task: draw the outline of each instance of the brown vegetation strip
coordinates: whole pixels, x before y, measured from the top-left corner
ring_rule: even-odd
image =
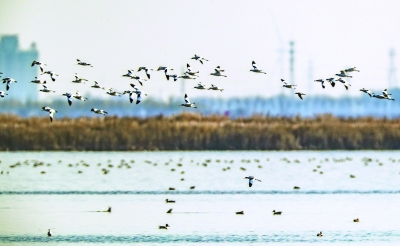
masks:
[[[385,119],[365,118],[343,119],[327,115],[320,116],[312,119],[297,117],[292,118],[260,116],[233,120],[222,116],[202,116],[195,114],[183,114],[178,116],[168,117],[156,117],[143,119],[128,117],[121,118],[115,117],[63,119],[56,119],[51,123],[47,117],[41,118],[21,118],[16,116],[0,115],[0,150],[90,150],[95,151],[118,150],[321,150],[394,149],[400,149],[400,119],[389,120]]]

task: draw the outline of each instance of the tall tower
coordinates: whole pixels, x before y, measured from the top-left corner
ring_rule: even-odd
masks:
[[[294,41],[290,41],[290,51],[289,49],[290,59],[289,61],[290,65],[290,77],[291,81],[290,82],[291,84],[295,84],[294,75]]]
[[[389,88],[393,88],[397,86],[396,69],[394,61],[395,57],[395,49],[393,48],[392,47],[389,51],[389,67],[388,82],[388,86]]]
[[[34,43],[33,42],[29,50],[21,50],[19,46],[18,35],[6,35],[1,37],[0,42],[0,72],[3,72],[2,77],[10,77],[15,79],[17,83],[12,85],[10,89],[7,93],[9,94],[8,99],[12,99],[18,101],[36,101],[38,98],[38,86],[29,82],[38,74],[38,70],[37,66],[31,67],[31,62],[38,59],[38,52]]]

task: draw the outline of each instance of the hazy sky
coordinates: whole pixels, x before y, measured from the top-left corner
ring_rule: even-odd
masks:
[[[282,88],[281,77],[290,82],[289,69],[289,41],[295,41],[295,82],[298,86],[298,90],[307,94],[323,93],[332,96],[349,94],[359,96],[365,96],[358,90],[364,86],[378,92],[388,86],[389,51],[391,47],[400,49],[400,14],[400,1],[337,1],[296,0],[290,1],[213,1],[209,0],[195,1],[180,0],[172,1],[108,1],[94,0],[64,1],[42,0],[29,1],[15,0],[0,0],[0,35],[19,34],[21,47],[25,50],[35,41],[40,53],[40,60],[48,64],[47,68],[59,74],[57,81],[48,85],[51,89],[61,93],[78,89],[82,92],[90,91],[94,95],[105,95],[105,91],[98,91],[89,88],[95,80],[107,87],[112,87],[118,91],[129,89],[129,84],[134,81],[121,77],[129,69],[136,69],[140,66],[148,66],[156,69],[160,65],[172,67],[180,75],[184,70],[187,63],[200,72],[200,79],[184,81],[185,91],[191,97],[209,95],[217,97],[230,96],[248,96],[252,95],[271,96],[282,91],[293,92]],[[153,70],[151,79],[143,86],[143,90],[155,97],[182,97],[180,81],[174,82],[166,80],[163,72]],[[342,69],[354,66],[362,70],[350,80],[352,86],[348,91],[339,83],[334,89],[328,85],[324,90],[313,79],[331,77]],[[191,88],[201,81],[208,86],[212,83],[224,88],[225,92],[213,91],[201,91]],[[217,64],[225,69],[227,78],[209,76]],[[252,59],[269,74],[265,75],[250,73]],[[71,83],[76,72],[90,81],[84,85]],[[191,58],[195,53],[210,59],[203,65]],[[93,64],[93,68],[76,66],[76,58]],[[398,55],[394,61],[400,65]],[[137,75],[146,76],[141,71]]]

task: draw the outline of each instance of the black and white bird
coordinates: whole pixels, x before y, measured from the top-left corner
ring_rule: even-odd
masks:
[[[114,89],[112,88],[107,89],[110,91],[106,92],[108,95],[113,96],[120,96],[124,94],[114,91]]]
[[[291,85],[286,83],[284,79],[280,79],[282,80],[280,81],[284,83],[283,87],[293,89],[297,89],[295,87],[298,85]]]
[[[77,65],[86,66],[94,67],[90,64],[85,62],[84,62],[79,59],[75,59],[77,60]]]
[[[166,229],[167,231],[168,227],[171,227],[167,224],[164,226],[159,226],[159,229]]]
[[[249,180],[249,187],[252,187],[253,183],[253,179],[254,180],[261,182],[262,181],[258,179],[253,176],[249,176],[244,178]]]
[[[220,76],[227,77],[227,76],[222,74],[221,72],[225,71],[224,70],[220,70],[217,68],[216,68],[214,73],[209,74],[215,76]]]
[[[3,91],[0,91],[0,97],[2,97],[2,98],[6,96],[4,95],[9,95]]]
[[[47,106],[45,106],[41,108],[43,109],[41,110],[49,112],[50,120],[52,122],[54,117],[54,113],[58,113],[57,112],[56,110],[51,108]]]
[[[258,68],[255,62],[256,61],[252,61],[252,63],[253,69],[250,70],[251,72],[260,73],[266,74],[267,73],[259,69]]]
[[[143,86],[143,82],[148,81],[146,79],[139,77],[141,76],[132,75],[131,78],[137,80],[140,84],[141,85]]]
[[[167,67],[163,66],[159,66],[157,70],[157,71],[164,70],[174,70],[174,69]]]
[[[136,94],[136,104],[139,104],[141,102],[142,98],[142,94],[147,96],[148,95],[144,93],[138,89],[134,87],[134,89],[135,89],[137,90],[129,91],[129,90],[124,92],[124,94],[129,94],[130,103],[132,103],[134,100],[134,96],[132,95]]]
[[[343,83],[343,84],[347,91],[350,85],[351,87],[351,84],[350,84],[345,80],[341,78],[339,78],[335,80],[338,81],[342,83]]]
[[[42,86],[44,87],[40,90],[38,91],[45,92],[53,92],[53,93],[56,91],[48,89],[48,87],[47,86],[43,84]]]
[[[93,82],[96,83],[92,86],[90,87],[95,88],[99,88],[104,90],[106,88],[102,86],[96,81]]]
[[[197,72],[191,70],[191,68],[189,64],[187,62],[187,71],[184,73],[191,76],[198,76],[197,73],[198,75],[199,71],[195,71]]]
[[[333,78],[329,78],[325,80],[327,81],[332,85],[330,86],[335,87],[335,81],[334,83],[335,79]]]
[[[62,95],[67,97],[67,100],[70,107],[72,104],[72,94],[67,92],[63,94]]]
[[[49,71],[45,71],[41,74],[49,74],[52,81],[55,82],[56,78],[55,80],[55,76],[58,76],[58,74],[53,73],[55,72]]]
[[[272,211],[273,215],[280,215],[283,213],[280,211],[276,211],[274,210]]]
[[[134,74],[133,70],[127,70],[127,73],[121,76],[126,77],[133,78],[131,77],[135,75]]]
[[[180,105],[181,106],[188,107],[197,108],[197,107],[193,105],[196,103],[192,102],[194,103],[190,103],[190,101],[187,95],[186,93],[184,97],[185,103]]]
[[[392,98],[391,97],[392,94],[389,94],[387,89],[384,89],[382,92],[384,97],[389,100],[395,100]]]
[[[6,83],[6,90],[9,90],[10,89],[10,85],[13,83],[14,83],[18,82],[14,79],[9,77],[5,77],[7,78],[3,78],[3,83]]]
[[[150,77],[149,70],[153,70],[154,69],[150,69],[146,67],[139,67],[138,72],[142,71],[141,70],[145,71],[147,78],[150,79]]]
[[[194,59],[200,61],[201,64],[203,64],[203,61],[208,61],[208,59],[201,57],[195,54],[194,55],[191,59]]]
[[[363,88],[359,90],[361,91],[368,94],[371,98],[374,93],[371,93],[373,92],[367,89]]]
[[[72,96],[78,100],[86,101],[88,98],[84,97],[85,96],[80,95],[79,91],[77,90],[74,96]]]
[[[347,77],[352,78],[352,76],[346,74],[348,73],[344,70],[341,70],[339,74],[335,74],[336,76],[343,77]]]
[[[44,80],[37,79],[39,78],[35,76],[35,80],[31,81],[32,83],[41,84],[45,84],[48,83]]]
[[[105,111],[100,109],[94,108],[93,108],[90,110],[97,114],[101,114],[104,115],[109,114]]]
[[[325,89],[324,81],[325,82],[323,79],[316,79],[318,80],[314,80],[314,82],[320,82],[323,89]]]
[[[177,74],[169,74],[169,70],[167,69],[164,70],[165,74],[165,75],[168,81],[170,78],[173,78],[174,82],[177,81],[178,77],[179,78]]]
[[[354,67],[346,69],[343,71],[348,72],[360,72],[360,70],[357,70],[356,67]]]
[[[302,96],[306,95],[306,94],[299,92],[294,93],[297,94],[299,98],[303,100],[303,97]]]
[[[210,85],[212,86],[207,89],[210,90],[218,90],[222,92],[224,89],[219,87],[212,84]]]
[[[48,229],[47,235],[48,237],[52,236],[50,229]]]
[[[43,72],[43,66],[45,66],[47,65],[43,63],[38,61],[34,60],[31,65],[32,68],[34,65],[38,65],[40,69],[41,72]]]
[[[185,79],[196,79],[196,78],[186,73],[184,73],[184,75],[178,77],[178,78]]]
[[[194,88],[202,90],[206,89],[208,88],[204,87],[206,86],[200,83],[202,82],[198,83],[198,85],[194,87]]]
[[[79,77],[77,73],[75,73],[75,80],[71,81],[74,83],[86,83],[84,82],[89,80]]]

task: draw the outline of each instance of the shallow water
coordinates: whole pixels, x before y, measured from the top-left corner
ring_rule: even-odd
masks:
[[[1,152],[0,177],[0,245],[42,245],[47,242],[53,245],[125,245],[129,244],[166,245],[184,244],[189,245],[229,245],[233,243],[240,245],[307,245],[311,243],[338,245],[360,244],[367,245],[400,245],[399,211],[400,197],[399,151],[327,151],[259,152],[255,151],[237,152],[218,152]],[[253,175],[262,180],[250,188],[244,176]],[[159,230],[158,225],[170,224],[169,230]],[[272,215],[273,209],[283,211],[282,215]],[[54,235],[50,238],[45,235],[49,227]],[[112,213],[95,211],[105,210],[112,205]],[[166,198],[176,200],[176,203],[165,203]],[[321,238],[315,236],[320,230],[325,235]],[[244,215],[235,215],[236,211],[244,211]],[[109,170],[107,174],[102,173],[102,168]],[[166,213],[170,208],[174,209],[170,215]],[[294,190],[293,186],[299,186],[300,190]],[[352,222],[359,217],[360,223]],[[176,190],[170,191],[173,186]]]

